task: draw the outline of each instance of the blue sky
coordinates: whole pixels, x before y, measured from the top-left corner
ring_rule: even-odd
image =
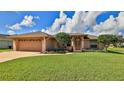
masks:
[[[17,35],[18,34],[27,33],[27,32],[36,31],[43,29],[47,29],[47,28],[51,27],[54,22],[56,18],[59,18],[60,12],[61,11],[29,11],[31,12],[27,11],[15,12],[16,11],[12,12],[13,11],[6,12],[8,11],[4,12],[1,11],[0,14],[0,33],[3,34],[8,34],[8,31],[15,31]],[[97,16],[95,20],[98,25],[102,22],[104,22],[111,16],[109,15],[113,15],[113,17],[118,17],[118,16],[120,12],[118,11],[110,11],[108,12],[104,12]],[[23,21],[25,21],[24,18],[26,16],[31,16],[32,20],[30,21],[33,23],[29,24],[23,24]],[[72,18],[75,13],[75,11],[64,11],[64,12],[67,16],[68,18]],[[21,26],[19,25],[21,28],[22,29],[13,29],[12,26],[18,23],[18,24],[22,24]],[[123,34],[123,31],[122,32]]]
[[[114,15],[112,16],[117,17],[120,12],[118,11],[111,11],[103,13],[97,17],[96,21],[99,25],[100,22],[104,22],[105,20],[109,18],[110,15]]]

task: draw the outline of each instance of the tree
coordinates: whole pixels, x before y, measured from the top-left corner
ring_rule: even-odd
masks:
[[[118,40],[117,45],[117,47],[121,47],[122,43],[124,43],[124,39],[122,35],[118,35],[120,36],[117,36]]]
[[[118,39],[118,35],[111,35],[111,44],[114,44],[112,45],[117,46]]]
[[[69,35],[69,34],[63,32],[59,32],[61,33],[56,34],[56,38],[59,43],[62,47],[66,47],[67,45],[71,43],[71,39]]]
[[[98,42],[103,44],[106,52],[107,52],[107,48],[108,48],[110,44],[116,45],[118,41],[118,39],[116,35],[111,35],[107,34],[105,35],[100,35],[98,38]]]

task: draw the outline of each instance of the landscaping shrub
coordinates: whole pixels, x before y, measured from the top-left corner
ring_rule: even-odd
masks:
[[[50,52],[61,53],[65,53],[66,49],[62,48],[48,48],[47,51]]]
[[[73,47],[71,46],[67,46],[66,49],[68,52],[73,52]]]

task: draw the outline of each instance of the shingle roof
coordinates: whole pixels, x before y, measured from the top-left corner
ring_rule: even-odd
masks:
[[[33,37],[44,37],[42,36],[49,37],[55,37],[53,36],[48,34],[40,31],[36,31],[38,32],[27,33],[19,35],[8,36],[11,38],[20,38]],[[96,40],[97,38],[97,36],[91,35],[80,33],[69,33],[70,36],[85,36],[89,38],[89,39]]]
[[[71,33],[68,35],[73,36],[83,36],[87,37],[92,40],[96,40],[97,38],[97,36],[87,34],[79,33]]]
[[[52,37],[52,36],[46,33],[40,31],[36,31],[38,32],[27,33],[19,35],[14,35],[9,37],[12,38],[18,38],[31,37],[44,37],[42,36],[49,37],[47,36],[51,37]]]
[[[97,36],[91,35],[87,35],[89,39],[96,40],[97,38]]]

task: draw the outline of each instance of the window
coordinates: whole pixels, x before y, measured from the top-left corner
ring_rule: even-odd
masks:
[[[67,46],[71,46],[71,44],[67,44]]]
[[[90,45],[90,48],[97,49],[97,45],[95,43],[94,45]]]

